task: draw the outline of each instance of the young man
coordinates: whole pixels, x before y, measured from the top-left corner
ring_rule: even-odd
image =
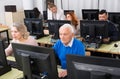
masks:
[[[48,15],[48,20],[64,20],[65,18],[64,11],[62,9],[58,8],[57,7],[55,4],[51,3],[49,4],[48,5],[48,11],[47,9]]]
[[[118,32],[117,28],[114,24],[113,22],[112,24],[112,22],[108,20],[108,14],[106,10],[101,10],[99,13],[99,20],[102,21],[108,21],[108,33],[109,37],[108,38],[104,38],[103,41],[105,43],[112,41],[114,41],[118,40]]]
[[[66,63],[66,55],[69,54],[75,54],[85,56],[85,50],[84,46],[81,41],[76,39],[75,37],[74,39],[74,28],[69,24],[64,24],[64,25],[60,27],[59,32],[60,40],[59,40],[55,43],[53,47],[55,51],[55,52],[60,60],[61,64],[61,66],[63,70],[59,72],[59,77],[63,77],[67,76]]]

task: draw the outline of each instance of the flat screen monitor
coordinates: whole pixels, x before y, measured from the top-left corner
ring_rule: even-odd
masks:
[[[113,22],[113,23],[120,24],[120,12],[108,12],[108,16],[109,20]]]
[[[37,46],[28,45],[15,43],[12,43],[12,47],[13,47],[14,54],[18,67],[18,69],[22,70],[24,74],[25,79],[57,79],[58,77],[57,66],[55,56],[54,50],[52,48],[48,48]]]
[[[91,38],[95,39],[96,38],[100,39],[108,37],[108,22],[106,21],[102,21],[94,20],[96,21],[90,20],[81,20],[80,22],[80,26],[81,30],[80,28],[81,36],[86,39],[87,38]]]
[[[82,16],[83,20],[98,20],[99,9],[82,9]]]
[[[6,59],[5,50],[5,46],[3,45],[5,45],[3,41],[3,40],[0,39],[0,75],[2,75],[6,73],[11,70],[11,68],[8,64]]]
[[[119,34],[119,40],[120,38],[120,12],[108,12],[108,14],[109,20],[113,22],[113,24],[114,22],[117,27],[119,32],[118,36]]]
[[[34,10],[24,10],[25,18],[36,18]]]
[[[27,29],[30,33],[30,35],[35,35],[39,37],[44,36],[43,29],[43,24],[42,19],[32,18],[26,18],[25,17],[24,22],[27,27]]]
[[[120,77],[120,73],[119,75],[120,71],[120,61],[119,59],[107,58],[100,57],[86,56],[69,55],[68,55],[67,56],[67,67],[68,75],[68,79],[119,79]]]
[[[66,15],[66,13],[73,12],[74,14],[74,10],[64,10],[64,15]]]
[[[63,26],[61,25],[68,23],[66,24],[71,24],[71,22],[66,20],[48,20],[48,24],[49,32],[50,35],[53,35],[53,39],[59,39],[59,30],[60,26]]]
[[[0,65],[4,65],[3,66],[7,65],[6,57],[5,53],[4,49],[5,51],[5,48],[3,40],[0,39]]]
[[[47,18],[48,14],[47,16],[47,11],[43,11],[43,17],[46,22],[47,20],[48,16]]]

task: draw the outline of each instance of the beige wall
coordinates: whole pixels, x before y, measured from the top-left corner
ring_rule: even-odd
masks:
[[[5,19],[5,11],[4,6],[7,5],[16,5],[17,9],[17,11],[19,11],[23,10],[22,0],[0,0],[0,23],[5,24],[6,24]]]

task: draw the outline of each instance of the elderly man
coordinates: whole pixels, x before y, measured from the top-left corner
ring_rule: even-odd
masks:
[[[60,27],[59,32],[60,40],[59,40],[55,43],[53,47],[55,51],[55,52],[60,60],[61,64],[61,66],[63,70],[59,72],[59,77],[63,77],[67,76],[67,72],[66,67],[67,69],[66,64],[66,54],[75,54],[85,56],[85,50],[84,46],[81,41],[76,39],[75,37],[74,39],[74,28],[69,24],[64,24],[64,25]]]

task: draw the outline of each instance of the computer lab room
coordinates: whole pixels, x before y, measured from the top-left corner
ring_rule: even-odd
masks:
[[[0,79],[120,79],[120,0],[0,0]]]

